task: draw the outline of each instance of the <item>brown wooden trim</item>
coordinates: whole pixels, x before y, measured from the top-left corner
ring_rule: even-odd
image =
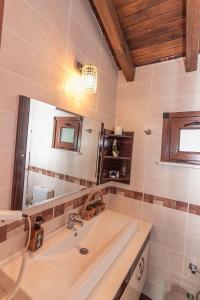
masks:
[[[103,146],[104,130],[104,123],[101,123],[101,128],[100,133],[98,146],[97,163],[97,184],[100,184],[101,178],[101,174],[103,159],[102,161],[103,151]]]
[[[130,268],[121,285],[118,291],[113,299],[114,300],[120,300],[120,299],[124,292],[134,272],[141,257],[146,247],[150,240],[150,233],[149,233],[142,246],[137,256],[133,262]]]
[[[11,209],[14,210],[21,210],[23,205],[23,201],[24,183],[25,178],[26,156],[27,147],[28,129],[29,122],[30,104],[30,98],[24,96],[20,96],[19,99],[18,120],[17,125],[16,143],[15,150],[14,168],[13,175],[12,195],[11,200]]]
[[[1,38],[2,34],[3,20],[4,6],[4,0],[0,0],[0,46],[1,44]]]
[[[142,293],[139,300],[153,300],[147,296],[143,294]]]
[[[161,161],[167,162],[171,162],[184,163],[182,162],[193,164],[200,164],[200,153],[179,151],[180,131],[182,129],[193,129],[200,128],[200,125],[192,125],[193,122],[200,122],[200,111],[189,111],[187,112],[164,113],[163,116],[162,140],[161,151]],[[185,125],[186,124],[189,126],[185,127]]]
[[[107,37],[109,40],[118,62],[124,74],[127,81],[134,81],[135,71],[134,65],[132,61],[131,56],[127,42],[123,32],[120,25],[119,21],[113,2],[110,0],[89,0],[92,8],[99,21],[100,18],[101,22],[100,24],[103,28],[103,31],[106,32]]]
[[[200,117],[200,111],[188,111],[186,112],[180,112],[168,113],[164,113],[163,116],[164,119],[164,114],[168,114],[168,117],[171,118],[176,118],[191,117]]]
[[[186,71],[188,72],[197,70],[198,62],[199,49],[200,35],[200,0],[186,0]]]
[[[169,116],[165,118],[163,113],[163,121],[162,134],[161,155],[161,161],[166,161],[166,163],[169,159],[170,147],[170,129]],[[166,112],[165,115],[166,117]]]

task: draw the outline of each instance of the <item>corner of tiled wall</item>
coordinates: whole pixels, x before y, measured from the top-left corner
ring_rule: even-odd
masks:
[[[195,293],[199,288],[199,276],[190,274],[188,267],[189,261],[193,260],[200,264],[200,199],[200,169],[159,165],[162,128],[162,112],[200,110],[200,83],[199,72],[185,73],[184,59],[178,59],[142,67],[136,68],[136,77],[134,83],[126,83],[122,74],[119,75],[117,101],[117,110],[115,123],[127,130],[135,131],[131,183],[128,189],[152,195],[152,199],[147,197],[142,201],[125,197],[117,194],[117,203],[113,198],[112,207],[120,209],[134,216],[140,216],[145,220],[154,223],[151,238],[150,262],[147,282],[144,292],[154,300],[163,300],[172,283],[186,287],[189,291]],[[152,135],[146,136],[143,131],[149,127],[152,131]]]

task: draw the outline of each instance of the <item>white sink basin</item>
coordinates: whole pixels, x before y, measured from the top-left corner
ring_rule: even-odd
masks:
[[[77,235],[73,231],[63,228],[56,233],[46,244],[41,251],[32,258],[27,268],[26,273],[21,286],[24,292],[29,295],[32,299],[42,300],[46,299],[69,300],[85,300],[89,295],[111,265],[117,258],[137,229],[137,224],[134,219],[126,215],[110,210],[106,210],[105,212],[90,221],[86,222],[83,227],[78,227],[77,231]],[[90,251],[87,255],[81,255],[79,250],[82,246]]]

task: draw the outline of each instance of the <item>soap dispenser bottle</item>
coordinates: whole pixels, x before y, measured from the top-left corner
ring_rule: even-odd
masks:
[[[42,223],[44,223],[44,219],[40,216],[37,216],[36,219],[36,221],[32,229],[31,234],[30,242],[28,248],[28,249],[32,251],[36,251],[37,249],[41,248],[43,244],[44,230],[41,226]]]

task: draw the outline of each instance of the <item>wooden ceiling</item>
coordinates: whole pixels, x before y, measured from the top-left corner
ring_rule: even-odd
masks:
[[[112,51],[118,65],[123,71],[128,82],[134,80],[134,68],[138,66],[159,62],[180,57],[186,56],[186,71],[193,71],[197,69],[200,35],[200,0],[89,0]]]

